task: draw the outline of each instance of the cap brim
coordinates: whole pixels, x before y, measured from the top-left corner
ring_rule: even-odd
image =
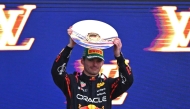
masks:
[[[104,60],[104,58],[99,56],[88,56],[85,58],[90,59],[98,58]]]

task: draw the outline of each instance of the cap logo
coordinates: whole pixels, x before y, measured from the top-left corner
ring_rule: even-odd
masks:
[[[103,56],[103,51],[102,50],[90,49],[88,50],[88,54],[98,54],[102,56]]]

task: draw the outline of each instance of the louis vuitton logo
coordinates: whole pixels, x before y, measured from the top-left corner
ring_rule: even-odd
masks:
[[[21,33],[32,10],[36,8],[36,6],[34,5],[25,5],[17,7],[20,9],[16,10],[4,10],[5,6],[6,5],[0,5],[0,50],[29,50],[31,47],[34,41],[34,38],[28,38],[23,41],[19,46],[17,43],[18,41]]]
[[[186,11],[176,12],[177,8],[178,7],[172,6],[161,6],[163,7],[158,7],[156,10],[156,16],[159,27],[159,34],[157,38],[152,42],[150,47],[149,47],[144,50],[152,51],[171,52],[185,52],[190,51],[190,47],[188,47],[190,39],[190,31],[189,33],[190,25],[190,11]]]

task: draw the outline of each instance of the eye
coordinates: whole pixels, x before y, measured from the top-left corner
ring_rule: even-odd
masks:
[[[94,59],[88,59],[88,61],[92,62],[90,61],[94,61],[99,63],[103,61],[102,59],[98,58],[92,58]]]
[[[98,62],[102,62],[103,60],[98,58],[97,61]]]
[[[88,59],[88,61],[93,61],[95,59]]]

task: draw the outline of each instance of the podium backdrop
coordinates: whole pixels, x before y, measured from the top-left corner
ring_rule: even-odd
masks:
[[[58,54],[68,43],[67,28],[79,21],[84,20],[97,20],[105,22],[109,24],[116,29],[123,43],[122,51],[125,57],[129,60],[134,76],[134,83],[130,89],[113,103],[113,109],[188,109],[190,106],[190,50],[189,46],[190,36],[189,30],[190,28],[190,2],[138,2],[116,1],[34,1],[30,0],[16,1],[4,1],[0,1],[0,89],[0,109],[65,109],[66,105],[65,98],[60,89],[54,83],[51,76],[51,68],[54,60]],[[75,69],[80,71],[81,66],[78,62],[82,55],[83,51],[83,47],[77,45],[73,50],[72,54],[67,67],[67,72],[72,73]],[[109,48],[105,50],[105,64],[103,68],[105,74],[108,75],[117,67],[114,63],[113,48]]]

